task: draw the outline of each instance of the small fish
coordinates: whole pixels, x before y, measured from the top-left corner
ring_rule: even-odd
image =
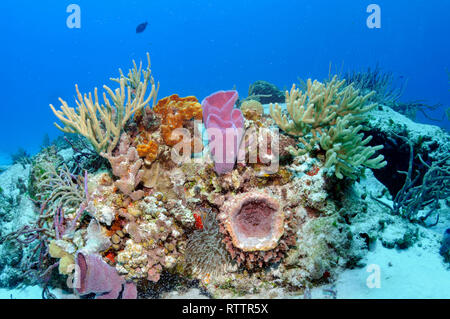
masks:
[[[136,33],[140,33],[144,32],[148,24],[148,22],[144,22],[144,23],[139,24],[136,29]]]

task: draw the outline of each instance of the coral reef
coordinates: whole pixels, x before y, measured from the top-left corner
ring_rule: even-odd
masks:
[[[400,215],[412,221],[416,221],[426,225],[426,220],[433,215],[440,207],[439,201],[450,197],[450,155],[443,155],[441,159],[435,161],[430,165],[424,162],[420,155],[418,156],[423,165],[427,168],[423,176],[421,185],[417,183],[421,175],[416,173],[413,178],[413,167],[414,151],[413,144],[406,138],[399,136],[405,143],[409,145],[410,151],[408,172],[399,172],[406,175],[404,184],[394,198],[392,207],[388,206],[394,215]],[[439,220],[439,214],[437,214],[435,222],[427,224],[429,226],[435,226]],[[422,215],[418,214],[422,210]],[[428,209],[424,212],[425,207]]]
[[[347,72],[343,77],[347,83],[353,83],[353,86],[364,94],[374,91],[376,93],[369,98],[373,102],[377,102],[382,104],[391,106],[395,104],[403,94],[407,81],[402,81],[396,85],[396,80],[392,72],[383,72],[378,64],[373,69],[369,67],[367,71],[361,72]]]
[[[11,154],[11,159],[13,164],[20,164],[25,168],[26,165],[32,163],[31,157],[27,151],[22,148],[19,148],[16,153]]]
[[[445,233],[444,233],[441,246],[439,251],[442,256],[447,263],[450,263],[450,229],[446,229]]]
[[[284,101],[284,92],[280,90],[273,84],[266,81],[259,80],[251,84],[248,91],[248,97],[244,100],[242,102],[249,100],[255,100],[263,104],[274,103],[279,103]]]
[[[404,186],[404,175],[397,171],[408,171],[409,166],[410,152],[409,143],[405,143],[401,136],[408,139],[413,145],[414,150],[413,171],[418,171],[422,178],[426,170],[418,157],[419,156],[428,164],[434,161],[441,159],[442,154],[447,154],[450,150],[450,136],[441,128],[434,126],[417,123],[385,106],[380,106],[368,112],[363,124],[367,129],[367,134],[374,137],[368,144],[372,146],[383,143],[385,147],[379,151],[385,158],[387,162],[387,166],[373,171],[376,177],[385,185],[386,185],[393,196]]]
[[[33,224],[36,219],[36,214],[34,210],[34,204],[27,195],[26,181],[31,174],[31,165],[26,165],[25,170],[21,164],[17,164],[11,166],[0,175],[0,221],[1,225],[0,230],[0,253],[2,257],[0,260],[0,287],[8,287],[8,288],[30,284],[36,284],[37,280],[31,273],[30,265],[36,261],[34,251],[35,247],[35,243],[26,243],[25,236],[32,239],[35,235],[33,232]]]
[[[351,231],[349,227],[342,223],[337,215],[332,215],[321,218],[313,218],[304,223],[298,231],[298,237],[297,246],[288,253],[284,267],[287,268],[285,277],[293,286],[304,286],[311,282],[325,280],[336,275],[337,268],[345,266],[341,263],[347,262],[349,253],[352,249]]]
[[[62,111],[53,110],[65,125],[64,131],[79,134],[77,138],[64,136],[45,146],[30,162],[14,164],[0,175],[0,286],[14,286],[20,283],[42,285],[44,297],[52,298],[51,288],[61,288],[82,298],[137,298],[175,296],[189,286],[209,297],[256,297],[275,298],[309,293],[316,285],[333,284],[345,269],[365,266],[366,257],[379,243],[384,249],[406,250],[419,246],[437,253],[442,242],[441,254],[447,259],[448,236],[441,240],[441,228],[448,223],[448,171],[448,135],[439,130],[417,126],[403,117],[398,118],[399,124],[388,122],[398,114],[377,103],[375,93],[349,85],[335,77],[324,83],[308,80],[304,92],[293,87],[285,96],[286,108],[280,104],[265,106],[260,103],[283,101],[275,86],[260,82],[251,86],[249,97],[236,106],[237,91],[219,91],[205,98],[200,104],[195,96],[180,97],[176,93],[156,101],[157,88],[148,68],[144,71],[133,62],[134,69],[114,80],[121,86],[115,92],[105,87],[105,106],[99,104],[97,94],[82,96],[78,93],[78,110],[70,109],[64,101]],[[375,177],[379,168],[392,172],[407,171],[395,187],[388,183],[384,186]],[[438,236],[431,233],[425,219],[440,215]],[[401,147],[401,143],[410,145],[410,150]],[[360,82],[381,81],[368,78]]]
[[[373,69],[369,67],[367,71],[361,72],[347,72],[343,77],[347,83],[352,83],[355,88],[359,90],[364,94],[374,91],[375,93],[370,99],[370,101],[379,103],[390,107],[394,110],[404,115],[413,120],[415,120],[418,112],[420,112],[427,118],[434,121],[440,121],[429,116],[427,112],[430,111],[434,111],[441,107],[441,105],[429,105],[422,101],[415,101],[401,102],[400,99],[402,96],[407,85],[407,80],[403,80],[401,76],[396,80],[392,72],[383,72],[378,64]]]
[[[247,119],[253,120],[253,121],[257,120],[261,118],[264,112],[264,111],[263,107],[261,103],[255,100],[247,100],[243,102],[242,102],[240,106],[243,116]]]
[[[128,280],[136,280],[148,277],[149,268],[147,256],[144,253],[144,247],[141,245],[132,241],[131,239],[126,242],[125,248],[121,251],[119,253],[116,258],[117,262],[116,268],[120,274],[125,275]]]

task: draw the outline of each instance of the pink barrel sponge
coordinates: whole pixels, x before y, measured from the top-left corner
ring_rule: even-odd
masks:
[[[78,285],[77,290],[80,295],[95,294],[97,299],[117,299],[122,291],[122,299],[137,299],[137,290],[135,284],[131,283],[126,283],[124,279],[120,276],[115,268],[109,265],[103,260],[101,256],[91,254],[86,256],[81,252],[77,254],[76,263],[78,267],[78,279],[77,281]]]
[[[238,95],[237,91],[219,91],[205,98],[202,103],[203,117],[208,134],[211,153],[213,155],[215,166],[215,171],[219,174],[223,174],[233,170],[236,160],[238,149],[242,139],[244,131],[244,119],[241,110],[234,108]]]

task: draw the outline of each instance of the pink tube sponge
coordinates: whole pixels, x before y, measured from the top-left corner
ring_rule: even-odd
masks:
[[[237,91],[219,91],[203,99],[202,105],[203,111],[203,116],[208,134],[211,153],[213,156],[215,164],[215,171],[219,174],[223,174],[233,170],[237,155],[238,149],[242,139],[244,128],[244,119],[242,113],[239,109],[233,108],[238,97]]]
[[[117,299],[122,291],[122,299],[137,299],[137,293],[136,286],[132,283],[126,283],[124,279],[120,276],[115,268],[110,266],[98,255],[85,255],[79,251],[76,260],[78,276],[77,281],[78,285],[77,290],[80,295],[84,295],[92,293],[96,295],[96,299]]]

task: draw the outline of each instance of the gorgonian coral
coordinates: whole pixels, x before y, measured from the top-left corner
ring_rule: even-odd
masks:
[[[142,109],[150,102],[152,98],[156,99],[157,91],[154,80],[151,74],[150,65],[150,58],[147,53],[148,65],[146,71],[142,70],[142,63],[138,69],[133,60],[134,68],[129,73],[128,78],[120,71],[121,76],[117,79],[112,79],[120,84],[120,88],[118,88],[114,91],[105,85],[103,86],[112,101],[112,105],[105,92],[103,95],[105,105],[100,104],[96,87],[94,94],[94,100],[91,93],[82,95],[76,85],[77,96],[78,100],[76,102],[78,106],[76,110],[68,105],[66,101],[59,99],[62,105],[60,110],[56,110],[52,104],[50,106],[53,112],[64,125],[64,128],[55,123],[55,126],[62,131],[68,133],[77,133],[87,138],[98,153],[103,151],[112,152],[118,142],[124,127],[128,120],[132,117],[134,113]],[[147,88],[150,83],[151,89],[150,94],[146,97]],[[145,80],[141,83],[141,72]]]
[[[84,182],[84,178],[72,176],[66,165],[63,165],[58,169],[50,163],[44,163],[41,168],[45,170],[37,184],[38,193],[37,196],[42,202],[46,201],[48,207],[54,210],[60,207],[78,208],[86,198],[86,192]]]
[[[351,84],[344,87],[345,80],[339,81],[336,75],[330,82],[324,83],[308,80],[306,89],[304,93],[293,86],[290,92],[286,91],[286,106],[288,114],[284,114],[279,104],[270,105],[270,113],[277,125],[289,135],[297,136],[299,141],[303,145],[300,149],[290,148],[291,153],[296,156],[304,154],[320,148],[326,152],[326,168],[334,168],[334,175],[341,180],[344,176],[354,179],[358,176],[362,167],[380,168],[386,165],[382,155],[372,158],[376,151],[380,150],[384,146],[367,146],[372,137],[364,138],[364,134],[359,132],[364,128],[360,125],[362,119],[361,114],[373,109],[377,104],[368,102],[375,92],[371,92],[361,97],[359,90],[355,90]]]

